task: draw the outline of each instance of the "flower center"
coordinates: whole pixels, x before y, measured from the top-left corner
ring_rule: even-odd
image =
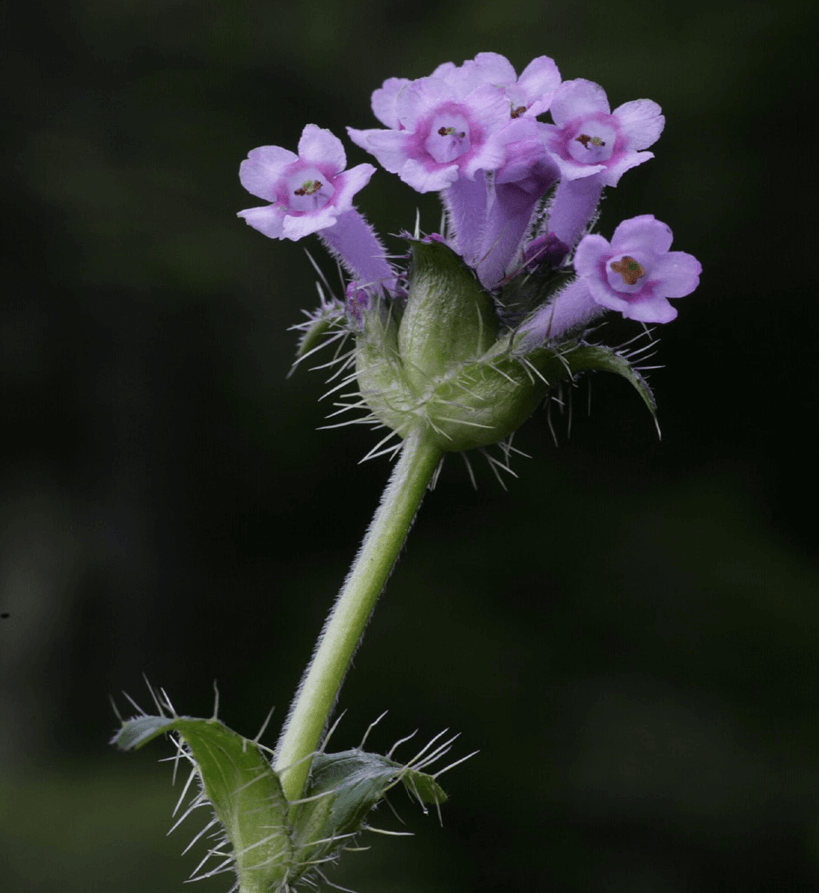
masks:
[[[463,115],[449,113],[436,115],[431,124],[429,135],[425,142],[425,149],[438,164],[448,164],[469,151],[471,147],[469,124]]]
[[[515,107],[513,106],[511,110],[511,118],[516,119],[525,113],[528,106],[522,105]]]
[[[294,190],[294,194],[297,196],[313,195],[315,193],[320,191],[323,185],[320,180],[306,180],[299,189]]]
[[[616,130],[609,121],[590,118],[580,122],[575,136],[570,139],[567,146],[568,152],[572,159],[578,162],[586,164],[599,164],[608,161],[612,155],[617,135]]]
[[[317,169],[312,167],[295,171],[287,178],[287,199],[288,211],[307,213],[319,210],[329,202],[335,191],[334,187],[324,175]]]
[[[624,256],[618,261],[613,262],[609,265],[613,271],[621,276],[624,284],[628,286],[633,286],[637,284],[638,280],[644,277],[646,273],[645,268],[631,256]]]
[[[605,146],[605,142],[598,136],[591,137],[586,134],[582,134],[575,140],[579,142],[588,150],[590,142],[594,146]]]

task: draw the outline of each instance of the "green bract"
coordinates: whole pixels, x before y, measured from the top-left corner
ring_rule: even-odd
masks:
[[[655,406],[646,383],[624,356],[609,348],[589,345],[573,340],[522,352],[516,342],[514,330],[501,326],[494,301],[459,257],[443,243],[413,241],[406,309],[393,302],[388,311],[379,306],[365,316],[363,330],[356,335],[356,372],[361,395],[378,420],[405,438],[411,431],[421,429],[445,453],[491,445],[510,436],[529,416],[554,386],[582,371],[597,369],[615,372],[627,378],[640,392],[652,412]]]

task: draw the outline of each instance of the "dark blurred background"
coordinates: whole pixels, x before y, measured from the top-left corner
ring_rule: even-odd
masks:
[[[389,474],[385,458],[357,465],[376,437],[360,427],[323,432],[322,374],[302,371],[286,381],[296,338],[287,329],[318,303],[305,246],[334,278],[317,242],[273,243],[234,217],[259,202],[240,189],[237,166],[251,148],[268,144],[295,147],[303,125],[374,127],[369,94],[389,76],[417,77],[489,49],[507,55],[519,71],[537,54],[555,57],[564,78],[587,77],[605,86],[613,106],[643,96],[661,103],[668,120],[653,161],[627,174],[605,201],[600,229],[607,237],[622,218],[650,212],[673,227],[676,248],[694,253],[705,267],[700,291],[677,302],[679,319],[662,331],[654,383],[660,406],[661,442],[638,397],[622,381],[601,376],[577,389],[572,420],[536,414],[515,441],[525,452],[505,493],[479,460],[476,492],[459,458],[450,459],[423,510],[342,693],[338,748],[353,746],[376,715],[391,710],[369,741],[382,750],[416,727],[424,740],[445,727],[463,733],[454,754],[481,753],[444,778],[451,796],[442,827],[396,795],[412,839],[371,838],[373,852],[349,856],[331,878],[362,893],[483,893],[511,890],[624,893],[819,890],[819,578],[816,539],[817,294],[814,212],[815,17],[808,2],[472,1],[436,5],[360,0],[287,5],[261,0],[75,0],[63,4],[26,0],[2,11],[2,201],[0,561],[0,887],[9,893],[177,891],[205,850],[178,857],[199,824],[165,835],[176,796],[160,742],[136,755],[116,754],[106,743],[117,723],[107,699],[149,701],[141,674],[167,689],[179,712],[209,716],[217,679],[225,721],[252,738],[274,704],[271,745],[322,622]],[[438,203],[380,171],[357,202],[382,234],[438,226]],[[637,331],[621,322],[608,329],[614,344]],[[228,889],[225,877],[198,886],[206,893]],[[346,141],[351,164],[371,160]],[[374,824],[401,828],[386,809]]]

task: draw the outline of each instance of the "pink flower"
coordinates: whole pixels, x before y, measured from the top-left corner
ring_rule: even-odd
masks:
[[[298,155],[278,146],[265,146],[252,150],[240,167],[240,180],[245,189],[272,204],[239,212],[248,224],[271,238],[297,240],[335,225],[339,216],[351,209],[353,196],[366,185],[376,169],[371,164],[362,164],[346,171],[346,157],[341,141],[328,130],[309,123],[304,129],[298,145]]]
[[[556,64],[550,57],[542,56],[536,58],[530,63],[513,84],[505,85],[505,90],[511,102],[513,118],[523,115],[536,116],[547,111],[561,82],[559,71]]]
[[[560,74],[556,64],[550,57],[543,56],[535,58],[518,77],[514,68],[507,58],[497,53],[485,52],[457,67],[452,63],[444,63],[433,72],[433,76],[444,79],[465,93],[483,85],[490,85],[502,89],[509,103],[510,118],[515,119],[525,115],[534,117],[547,111],[560,82]]]
[[[665,121],[659,105],[650,100],[644,99],[627,102],[611,112],[605,91],[596,83],[583,79],[563,82],[551,103],[551,113],[555,124],[545,126],[548,130],[547,145],[560,168],[563,178],[573,180],[599,174],[603,185],[616,185],[623,173],[653,157],[653,153],[641,151],[656,142],[662,132]]]
[[[666,299],[685,296],[694,291],[699,283],[701,265],[691,254],[670,250],[672,235],[670,228],[650,215],[642,215],[622,222],[614,232],[611,243],[598,234],[587,235],[580,242],[575,252],[574,265],[580,280],[586,284],[594,301],[603,307],[620,311],[624,317],[649,323],[665,323],[675,319],[677,312]]]
[[[494,170],[504,162],[504,147],[497,134],[509,120],[509,104],[502,90],[487,84],[471,89],[466,78],[451,82],[449,78],[432,76],[414,81],[391,79],[373,97],[373,112],[392,129],[347,130],[352,141],[375,156],[381,165],[419,192],[440,191],[450,186],[461,176],[472,180],[479,170]]]
[[[349,136],[355,143],[373,154],[388,171],[395,173],[419,192],[442,191],[463,178],[473,180],[479,171],[495,171],[507,160],[501,130],[521,116],[533,117],[547,110],[560,82],[560,74],[553,60],[545,56],[533,60],[519,77],[507,58],[495,53],[481,53],[459,66],[447,62],[437,67],[431,76],[413,81],[402,78],[390,78],[371,96],[374,115],[390,130],[348,128]]]

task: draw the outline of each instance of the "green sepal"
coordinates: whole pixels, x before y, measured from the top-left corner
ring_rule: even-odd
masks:
[[[287,819],[288,806],[278,777],[256,743],[229,729],[220,720],[185,717],[140,716],[126,722],[112,742],[124,750],[135,750],[164,733],[175,732],[183,738],[197,767],[204,792],[225,830],[232,847],[241,893],[257,893],[279,889],[295,859]]]

